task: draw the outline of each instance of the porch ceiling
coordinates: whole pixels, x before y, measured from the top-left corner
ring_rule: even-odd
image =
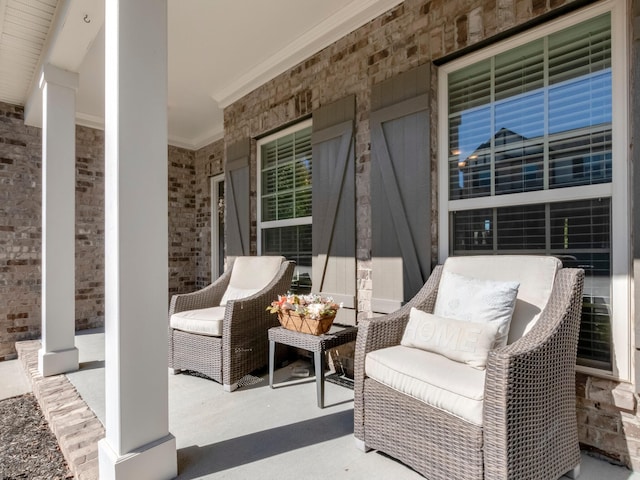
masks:
[[[168,117],[169,139],[172,144],[195,150],[223,136],[223,108],[265,82],[398,4],[400,0],[206,0],[169,0],[169,40]],[[26,123],[41,126],[41,97],[38,87],[41,66],[47,62],[79,73],[79,87],[77,95],[77,120],[79,124],[102,128],[104,115],[104,0],[0,0],[0,101],[25,105]]]

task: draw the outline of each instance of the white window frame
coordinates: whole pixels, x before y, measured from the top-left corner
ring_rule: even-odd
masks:
[[[611,222],[612,240],[612,298],[613,311],[612,320],[612,372],[584,366],[577,366],[578,371],[629,382],[634,378],[632,356],[635,349],[631,311],[631,235],[628,155],[629,95],[628,74],[629,70],[626,2],[622,0],[608,0],[590,6],[494,45],[446,64],[439,68],[438,154],[439,204],[439,238],[438,243],[439,261],[444,262],[450,251],[450,231],[449,212],[453,211],[544,203],[567,200],[577,200],[601,196],[611,198],[612,212]],[[449,201],[448,134],[448,73],[551,34],[607,12],[611,14],[612,112],[612,182],[608,184],[589,185]]]
[[[262,255],[262,230],[269,228],[286,227],[291,226],[308,225],[312,225],[312,216],[302,217],[291,219],[268,221],[262,222],[262,184],[261,179],[262,161],[261,157],[262,145],[266,144],[290,134],[312,126],[312,119],[308,119],[297,123],[289,127],[262,138],[257,141],[257,201],[257,247],[258,255]]]

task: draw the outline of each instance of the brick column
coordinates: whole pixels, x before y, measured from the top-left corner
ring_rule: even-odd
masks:
[[[78,84],[78,75],[47,64],[43,69],[40,82],[43,98],[42,167],[43,176],[42,185],[42,347],[39,352],[38,369],[44,377],[78,369],[78,351],[74,346],[75,326],[75,95]]]
[[[105,3],[105,274],[105,377],[106,437],[98,443],[100,480],[159,480],[173,478],[177,475],[176,439],[168,432],[167,304],[168,279],[167,120],[167,0],[110,0]]]

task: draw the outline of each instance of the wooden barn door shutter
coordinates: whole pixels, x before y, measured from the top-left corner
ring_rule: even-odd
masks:
[[[343,308],[339,311],[336,322],[355,326],[357,309],[356,291],[356,239],[355,216],[355,153],[354,138],[355,96],[350,96],[334,103],[321,107],[313,113],[312,153],[313,157],[313,189],[312,206],[313,210],[312,243],[313,262],[312,267],[312,291],[332,296],[336,302],[343,303]]]
[[[387,313],[396,310],[415,295],[425,282],[431,270],[431,213],[429,92],[430,84],[430,71],[428,65],[423,65],[372,87],[372,111],[370,119],[371,135],[371,196],[372,256],[372,312]]]
[[[225,176],[226,218],[225,224],[226,232],[226,256],[245,256],[250,255],[250,179],[249,175],[250,145],[250,139],[246,138],[227,147],[226,154]]]

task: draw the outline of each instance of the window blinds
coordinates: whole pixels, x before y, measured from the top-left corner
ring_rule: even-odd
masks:
[[[311,150],[311,128],[306,128],[300,131],[295,132],[262,146],[262,222],[311,216],[311,195],[312,173]]]
[[[551,203],[545,197],[545,190],[585,186],[612,182],[612,127],[611,38],[610,15],[606,14],[453,72],[448,75],[449,156],[448,163],[450,200],[461,200],[451,214],[451,249],[454,256],[477,252],[549,254],[561,258],[565,265],[583,268],[586,274],[582,323],[579,348],[580,363],[611,370],[611,199],[607,198],[582,199],[574,201]],[[539,203],[518,205],[517,197],[510,203],[510,195],[531,192],[539,197]],[[473,198],[493,197],[495,207],[478,209]]]

